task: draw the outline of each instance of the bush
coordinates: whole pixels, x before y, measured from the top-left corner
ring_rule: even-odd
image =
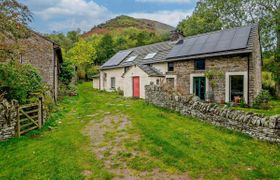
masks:
[[[62,66],[61,67],[60,77],[59,78],[62,83],[68,85],[71,83],[72,79],[73,78],[75,74],[74,67],[70,62],[63,62]]]
[[[13,62],[6,64],[1,64],[0,67],[0,93],[4,93],[6,99],[10,100],[14,99],[19,101],[19,103],[26,103],[27,100],[29,96],[33,93],[37,91],[40,91],[43,87],[42,79],[38,72],[33,66],[29,65],[24,65]]]
[[[269,102],[272,98],[269,92],[270,91],[264,90],[263,89],[255,99],[254,104],[253,102],[253,107],[257,109],[268,109],[270,108],[269,103]]]

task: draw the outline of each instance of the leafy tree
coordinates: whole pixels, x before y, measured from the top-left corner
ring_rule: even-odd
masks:
[[[0,3],[0,20],[1,18],[0,25],[0,59],[12,58],[14,55],[15,51],[18,47],[18,43],[7,43],[7,41],[11,42],[12,41],[16,41],[21,38],[26,37],[29,35],[29,31],[26,27],[29,22],[31,22],[32,18],[31,12],[29,11],[28,7],[20,3],[15,0],[1,0]]]
[[[107,34],[103,36],[100,42],[96,48],[97,48],[97,58],[95,63],[100,64],[104,63],[106,60],[113,56],[115,52],[114,49],[114,45],[112,36],[109,34]]]
[[[95,58],[96,60],[96,51],[93,45],[90,41],[82,40],[80,40],[80,41],[76,43],[74,47],[69,50],[67,54],[67,59],[72,63],[77,66],[86,65],[84,64],[92,63]]]
[[[220,30],[222,26],[222,23],[220,17],[219,17],[217,12],[215,12],[213,8],[209,7],[208,7],[206,3],[202,1],[201,1],[199,2],[198,2],[196,7],[192,15],[187,17],[187,18],[179,23],[177,28],[186,36],[190,36],[202,33],[211,32],[211,31]]]

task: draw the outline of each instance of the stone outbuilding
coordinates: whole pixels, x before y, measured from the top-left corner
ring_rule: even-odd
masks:
[[[54,101],[56,101],[58,96],[59,76],[60,68],[60,64],[63,62],[61,49],[59,45],[53,41],[38,33],[31,30],[28,38],[23,39],[19,40],[20,50],[17,54],[18,54],[17,59],[19,63],[24,64],[30,64],[37,68],[44,82],[48,85]]]
[[[159,85],[165,84],[184,95],[194,94],[202,100],[209,101],[209,100],[221,103],[242,100],[246,103],[251,105],[261,90],[261,67],[262,69],[260,38],[258,24],[251,25],[218,31],[187,37],[180,37],[175,41],[168,41],[130,49],[119,52],[106,62],[101,68],[99,82],[101,90],[113,91],[117,89],[124,91],[124,96],[145,98],[145,91],[144,87],[152,82]]]

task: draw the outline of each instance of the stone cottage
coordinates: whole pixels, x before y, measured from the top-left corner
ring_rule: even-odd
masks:
[[[19,40],[20,47],[20,51],[16,54],[18,54],[18,58],[19,63],[24,64],[31,64],[38,69],[42,77],[44,82],[49,86],[54,101],[58,100],[57,99],[58,93],[58,78],[60,66],[62,62],[62,54],[60,46],[56,43],[34,31],[30,30],[29,38]]]
[[[222,30],[179,39],[175,41],[168,41],[121,51],[108,60],[101,68],[98,88],[108,91],[112,91],[118,89],[123,91],[125,97],[136,97],[145,98],[145,86],[152,82],[159,85],[163,83],[167,84],[184,95],[194,94],[203,100],[208,100],[213,95],[212,99],[216,102],[230,102],[236,99],[242,99],[248,104],[252,104],[255,98],[261,90],[261,69],[262,65],[261,58],[261,51],[258,25],[254,25]],[[205,76],[211,72],[219,72],[220,77],[214,77],[216,85],[212,86],[212,80]]]

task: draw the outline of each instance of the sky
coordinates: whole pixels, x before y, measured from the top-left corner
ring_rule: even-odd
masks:
[[[197,0],[18,0],[23,4],[27,5],[33,14],[33,20],[30,24],[31,28],[42,33],[62,32],[66,32],[80,28],[84,32],[88,31],[94,26],[120,15],[126,15],[137,18],[142,18],[154,20],[168,24],[175,27],[182,19],[191,14],[195,7]]]

